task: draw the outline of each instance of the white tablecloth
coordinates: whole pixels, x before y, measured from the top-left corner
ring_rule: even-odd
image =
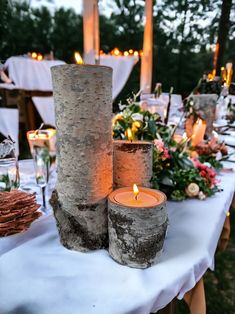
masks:
[[[158,264],[144,270],[134,269],[123,266],[113,261],[106,250],[99,250],[87,253],[83,253],[67,250],[60,244],[54,219],[52,215],[44,217],[34,223],[29,231],[23,234],[0,239],[0,312],[5,314],[16,313],[39,314],[62,314],[66,313],[73,314],[81,313],[118,314],[130,313],[137,314],[146,314],[164,307],[168,303],[176,296],[180,298],[195,285],[209,267],[213,267],[215,250],[229,206],[232,200],[235,187],[235,177],[233,172],[232,174],[225,174],[220,177],[223,191],[204,201],[196,200],[187,200],[183,202],[168,202],[169,227],[161,260]],[[231,167],[232,163],[225,165]]]
[[[8,69],[9,76],[14,82],[17,88],[28,90],[48,91],[52,91],[51,68],[53,66],[64,64],[65,62],[59,60],[55,60],[51,61],[47,60],[38,61],[28,58],[24,57],[20,57],[11,57],[5,62],[4,67]]]
[[[127,57],[123,56],[119,56],[104,55],[100,56],[100,65],[110,66],[113,70],[113,74],[112,81],[113,85],[112,96],[114,100],[121,91],[125,85],[128,79],[135,64],[138,62],[139,58],[134,56],[129,56]]]

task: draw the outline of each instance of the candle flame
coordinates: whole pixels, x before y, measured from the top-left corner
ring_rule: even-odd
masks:
[[[129,127],[126,131],[127,137],[128,140],[132,141],[133,140],[133,136],[132,132],[130,128]]]
[[[79,52],[75,52],[74,55],[76,62],[76,64],[84,64],[84,62]]]
[[[133,184],[133,193],[135,196],[136,201],[137,199],[137,197],[139,193],[139,190],[136,184]]]
[[[34,51],[31,55],[32,58],[35,59],[37,58],[37,53],[35,52]]]
[[[114,48],[112,52],[110,53],[115,56],[119,56],[121,53],[119,49],[118,48]]]
[[[129,54],[129,52],[128,51],[124,51],[124,56],[128,56]]]
[[[37,60],[39,61],[43,60],[43,56],[40,54],[37,55]]]

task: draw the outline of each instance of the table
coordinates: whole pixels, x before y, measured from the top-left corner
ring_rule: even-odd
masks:
[[[123,313],[146,314],[164,307],[176,296],[180,299],[190,290],[209,268],[214,269],[214,254],[227,212],[232,201],[235,187],[235,178],[234,173],[220,175],[222,191],[204,201],[193,199],[180,202],[168,202],[169,226],[161,261],[156,265],[144,270],[128,268],[113,261],[106,250],[99,250],[87,253],[83,253],[67,250],[60,243],[53,215],[44,216],[33,224],[29,231],[23,234],[0,239],[0,313],[21,313],[38,314],[45,313],[60,314],[64,313],[75,314],[80,313],[119,314]],[[226,163],[227,166],[235,168],[232,163]]]
[[[34,123],[35,118],[34,113],[32,109],[31,102],[32,100],[44,123],[49,124],[53,126],[55,125],[54,110],[54,106],[52,94],[52,90],[51,67],[58,65],[65,64],[65,62],[60,60],[45,60],[39,61],[35,60],[25,57],[17,56],[13,56],[6,60],[3,68],[8,69],[9,77],[14,81],[15,85],[9,84],[0,84],[0,89],[11,90],[18,90],[21,94],[24,99],[29,110],[30,110],[28,120],[29,118],[29,128],[35,128]],[[46,106],[44,105],[46,100]]]
[[[9,76],[14,82],[16,87],[20,89],[34,91],[52,91],[51,68],[53,66],[64,64],[66,62],[59,60],[44,60],[40,61],[34,60],[30,58],[18,56],[13,56],[6,60],[4,67],[8,70]]]

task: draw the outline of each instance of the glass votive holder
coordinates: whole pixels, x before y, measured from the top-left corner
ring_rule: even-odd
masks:
[[[34,158],[35,155],[35,147],[44,147],[48,149],[50,156],[55,156],[56,154],[56,130],[54,129],[44,129],[42,130],[32,130],[27,132],[27,139],[29,144],[30,150],[31,153]]]
[[[4,159],[0,159],[0,191],[10,191],[10,190],[19,188],[20,183],[19,170],[18,166],[18,162],[16,158],[2,158]]]
[[[144,111],[148,110],[148,101],[149,99],[153,99],[155,96],[154,94],[146,93],[142,93],[140,96],[140,106]]]
[[[162,121],[164,121],[165,113],[165,104],[161,99],[157,98],[152,98],[154,99],[148,99],[148,109],[152,114],[154,113],[158,113],[160,116]]]

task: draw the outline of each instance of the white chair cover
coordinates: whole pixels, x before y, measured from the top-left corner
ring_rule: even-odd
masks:
[[[139,58],[134,56],[129,56],[127,57],[123,56],[119,56],[103,55],[101,56],[100,57],[100,65],[108,66],[112,68],[113,70],[113,75],[112,80],[113,86],[112,95],[113,99],[115,99],[121,91],[125,85],[128,79],[135,64],[138,62]]]
[[[45,124],[48,124],[55,127],[55,118],[54,105],[54,101],[53,97],[32,97],[33,102],[42,119]]]

